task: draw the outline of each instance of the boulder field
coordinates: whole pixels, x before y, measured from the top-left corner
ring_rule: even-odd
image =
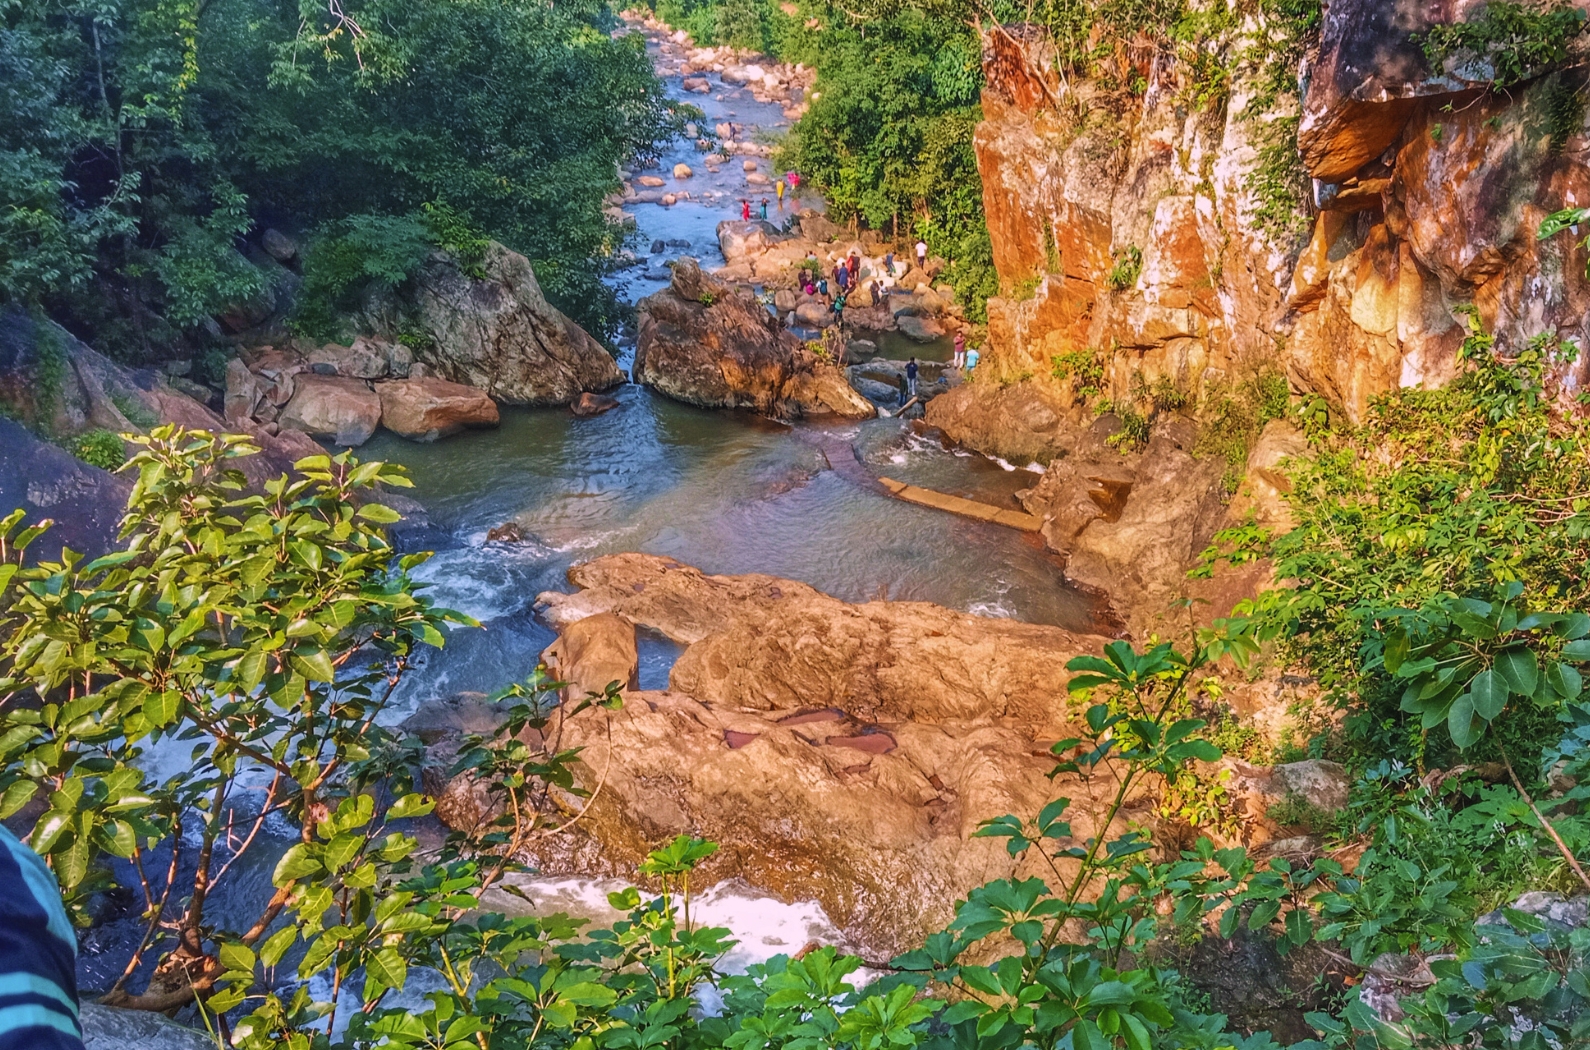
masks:
[[[781,418],[823,417],[870,418],[876,413],[872,405],[851,387],[843,370],[812,353],[745,289],[737,288],[704,273],[695,259],[683,257],[674,264],[669,286],[637,303],[639,322],[633,379],[677,400],[707,408],[742,408]]]
[[[543,406],[588,403],[590,398],[623,382],[624,376],[607,350],[545,300],[527,259],[492,242],[479,269],[468,272],[446,253],[434,252],[411,282],[371,308],[362,326],[398,336],[360,335],[347,345],[306,346],[300,338],[249,347],[227,368],[224,410],[229,422],[274,423],[339,445],[360,446],[381,426],[412,440],[431,441],[469,428],[497,425],[500,404]]]
[[[665,557],[619,553],[570,569],[574,593],[548,592],[537,599],[541,614],[561,635],[544,657],[575,694],[635,681],[637,626],[684,644],[666,690],[625,690],[621,710],[593,707],[553,726],[557,748],[581,747],[578,776],[595,796],[574,829],[534,843],[525,858],[552,875],[627,875],[646,853],[682,832],[711,839],[722,848],[702,869],[705,882],[737,878],[786,900],[816,899],[856,947],[879,958],[914,945],[949,919],[953,902],[986,880],[1037,873],[1017,868],[1000,841],[973,837],[981,822],[1008,813],[1030,816],[1057,795],[1073,798],[1072,819],[1078,837],[1092,835],[1112,784],[1048,777],[1056,761],[1048,747],[1073,732],[1080,710],[1065,689],[1070,658],[1101,649],[1104,637],[962,613],[916,602],[845,603],[797,582],[764,575],[712,576]],[[424,704],[407,724],[431,749],[429,782],[440,794],[437,814],[453,827],[469,829],[493,814],[483,789],[466,776],[439,780],[462,733],[488,731],[503,715],[479,695],[458,695]],[[1258,827],[1268,804],[1296,786],[1331,804],[1329,771],[1284,772],[1239,770],[1240,800]],[[1153,822],[1152,800],[1145,795],[1130,805],[1127,819]]]

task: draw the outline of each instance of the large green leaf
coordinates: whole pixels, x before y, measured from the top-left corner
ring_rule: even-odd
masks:
[[[1502,676],[1513,693],[1521,696],[1532,697],[1538,685],[1538,661],[1534,652],[1526,647],[1520,646],[1503,650],[1496,655],[1494,667]]]

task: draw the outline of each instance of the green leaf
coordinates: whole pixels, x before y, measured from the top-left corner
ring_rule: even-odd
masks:
[[[328,651],[317,648],[297,651],[293,653],[291,660],[294,668],[310,681],[331,682],[335,679],[335,670]]]
[[[48,854],[66,831],[72,828],[75,816],[74,812],[52,810],[44,814],[36,824],[28,843],[33,851],[41,855]]]
[[[1503,676],[1488,668],[1478,673],[1470,683],[1468,698],[1474,711],[1487,721],[1493,721],[1505,708],[1508,696],[1508,684],[1503,681]]]
[[[300,842],[295,844],[285,852],[273,871],[272,882],[274,886],[280,887],[289,881],[318,873],[324,869],[318,857],[312,852],[312,845]]]
[[[1451,738],[1459,749],[1466,749],[1479,739],[1481,732],[1476,725],[1474,706],[1468,694],[1464,694],[1454,700],[1447,717],[1448,727]]]
[[[226,971],[253,973],[256,959],[255,954],[251,948],[238,942],[227,941],[221,944],[219,950],[219,959]]]
[[[380,503],[371,502],[361,506],[357,512],[356,516],[365,520],[381,524],[390,524],[401,520],[401,515],[396,511]]]
[[[1547,664],[1544,676],[1547,685],[1556,695],[1565,700],[1575,700],[1580,696],[1583,690],[1582,676],[1577,669],[1559,662],[1553,661]]]
[[[260,950],[260,958],[266,967],[273,968],[278,964],[287,951],[297,939],[298,931],[295,926],[288,925],[275,933],[265,941]]]
[[[380,950],[366,961],[366,971],[365,998],[371,998],[375,990],[391,989],[400,992],[406,982],[407,964],[396,948],[388,947]]]
[[[1538,684],[1538,663],[1536,655],[1532,650],[1521,646],[1504,650],[1495,657],[1495,669],[1501,673],[1511,691],[1521,696],[1533,697]]]

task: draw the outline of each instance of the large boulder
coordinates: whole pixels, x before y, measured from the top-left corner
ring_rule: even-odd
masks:
[[[217,1045],[208,1033],[179,1024],[159,1014],[146,1011],[105,1006],[92,1002],[83,1002],[79,1008],[84,1050],[210,1050]]]
[[[376,390],[380,403],[380,424],[404,437],[420,441],[432,441],[472,427],[496,426],[500,420],[497,404],[481,390],[435,378],[421,378],[388,381],[377,385]]]
[[[585,391],[604,391],[624,382],[613,356],[583,329],[547,302],[528,259],[494,242],[487,249],[478,278],[464,271],[453,257],[435,252],[416,276],[404,308],[429,344],[416,347],[417,357],[442,378],[479,388],[498,402],[536,406],[569,405]]]
[[[634,379],[676,400],[709,408],[745,408],[776,417],[829,416],[870,419],[875,413],[872,405],[847,385],[841,370],[816,358],[750,293],[729,286],[703,273],[695,259],[683,258],[674,265],[670,286],[638,303],[639,322]]]
[[[369,439],[381,421],[382,401],[366,382],[357,379],[308,373],[297,376],[293,396],[281,412],[278,423],[285,428],[293,428],[343,446],[359,446]]]
[[[572,832],[537,841],[524,858],[551,875],[627,874],[648,851],[682,833],[708,837],[721,847],[699,874],[704,883],[735,877],[787,900],[816,899],[856,945],[882,957],[915,944],[950,918],[954,900],[988,879],[1038,873],[1016,864],[998,841],[973,836],[981,822],[1007,813],[1032,814],[1058,794],[1075,799],[1070,817],[1079,837],[1092,834],[1112,783],[1050,782],[1052,741],[1071,734],[1075,710],[1065,690],[1065,662],[1079,653],[1099,651],[1105,639],[1005,620],[981,618],[923,603],[847,604],[794,581],[759,575],[710,576],[666,558],[626,553],[604,557],[570,571],[577,593],[540,595],[542,614],[562,635],[549,653],[562,676],[592,671],[584,686],[598,689],[630,668],[634,627],[645,626],[686,645],[666,692],[627,692],[621,709],[592,708],[561,723],[556,747],[581,749],[577,776],[594,796]],[[451,780],[441,792],[451,826],[473,827],[491,814],[491,799],[467,776]],[[451,700],[435,716],[415,716],[443,749],[465,709]],[[1152,820],[1146,798],[1135,799],[1131,819]]]
[[[54,559],[64,545],[95,558],[114,549],[117,530],[131,487],[131,481],[86,464],[59,447],[38,439],[17,421],[0,416],[0,518],[19,508],[26,512],[28,522],[33,525],[48,517],[57,523],[31,550]]]
[[[635,689],[638,684],[638,653],[634,624],[613,613],[600,613],[577,621],[567,626],[556,641],[543,652],[543,659],[556,677],[566,684],[571,698],[579,698],[591,693],[601,694],[609,683],[617,681],[623,689]]]
[[[569,569],[576,594],[546,592],[537,599],[544,619],[560,630],[592,616],[608,612],[688,646],[672,668],[670,685],[703,701],[761,711],[837,705],[861,718],[880,720],[1013,719],[1034,733],[1061,736],[1072,712],[1064,687],[1066,662],[1077,654],[1101,649],[1105,639],[1052,627],[970,615],[922,602],[845,603],[803,584],[764,575],[711,576],[662,556],[618,553]]]
[[[775,245],[792,239],[778,231],[777,227],[766,221],[753,221],[725,220],[717,225],[718,243],[727,262],[734,263],[750,255],[758,254]]]

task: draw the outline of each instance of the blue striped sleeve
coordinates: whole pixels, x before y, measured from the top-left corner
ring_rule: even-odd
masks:
[[[61,900],[55,879],[43,861],[4,827],[0,825],[0,1050],[82,1050],[75,975],[76,939]]]

